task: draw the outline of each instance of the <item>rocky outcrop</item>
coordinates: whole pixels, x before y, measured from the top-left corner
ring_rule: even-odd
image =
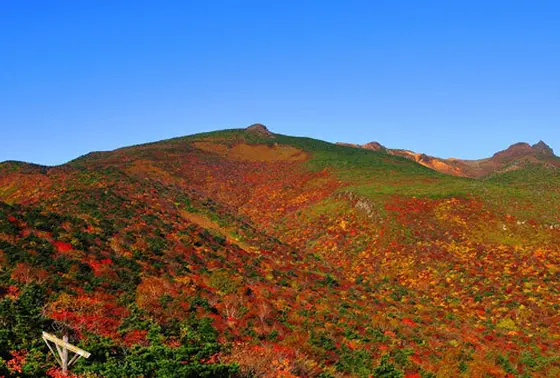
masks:
[[[264,125],[259,123],[255,123],[246,128],[246,131],[258,134],[262,136],[270,137],[274,136],[274,134],[268,130],[268,128]]]
[[[373,141],[363,145],[357,144],[338,142],[336,143],[337,145],[349,147],[360,148],[375,151],[387,151],[387,148],[379,143],[375,141]]]
[[[374,220],[380,221],[381,217],[374,204],[371,200],[365,197],[359,195],[351,191],[344,191],[336,194],[333,198],[347,201],[357,210],[362,213],[367,217]]]
[[[376,151],[385,151],[387,150],[386,147],[375,141],[371,142],[370,142],[362,146],[362,148],[371,150]]]

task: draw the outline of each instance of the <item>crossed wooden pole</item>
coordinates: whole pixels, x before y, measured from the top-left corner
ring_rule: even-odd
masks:
[[[88,352],[73,345],[68,342],[68,336],[64,335],[62,340],[53,335],[43,331],[42,334],[43,339],[49,348],[56,360],[62,368],[63,373],[67,373],[69,367],[73,365],[80,357],[89,358],[91,354]],[[54,350],[49,342],[52,342],[56,348],[58,355]],[[69,360],[69,351],[74,353],[74,356]]]

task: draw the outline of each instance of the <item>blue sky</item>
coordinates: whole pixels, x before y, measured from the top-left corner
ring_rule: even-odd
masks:
[[[560,151],[560,1],[461,1],[352,1],[258,0],[138,1],[51,1],[3,0],[0,4],[0,161],[14,159],[51,165],[60,164],[85,153],[217,129],[242,127],[260,121],[276,132],[335,141],[362,143],[376,140],[389,147],[406,148],[442,157],[481,158],[520,140],[535,143],[541,138]]]

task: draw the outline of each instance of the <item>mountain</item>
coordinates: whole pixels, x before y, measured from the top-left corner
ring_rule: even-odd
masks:
[[[522,169],[532,166],[539,166],[552,169],[560,169],[560,158],[556,156],[551,148],[541,140],[540,142],[532,146],[526,143],[519,143],[512,145],[505,150],[498,152],[489,158],[477,160],[465,160],[452,158],[446,159],[431,156],[421,153],[417,153],[412,151],[399,149],[388,149],[377,142],[373,142],[363,145],[344,143],[338,143],[336,144],[347,146],[385,152],[392,155],[404,157],[427,167],[443,173],[461,177],[479,178],[508,171]]]
[[[493,175],[480,180],[443,174],[373,143],[369,149],[337,145],[313,139],[280,135],[259,124],[245,128],[204,133],[108,151],[91,153],[59,166],[47,167],[19,162],[0,163],[0,376],[13,377],[61,376],[41,339],[41,331],[69,335],[70,341],[93,354],[78,361],[72,371],[79,377],[277,377],[451,377],[558,376],[560,285],[560,173],[541,164]],[[490,158],[505,166],[530,153],[524,144]],[[550,154],[544,143],[529,147],[539,159]]]

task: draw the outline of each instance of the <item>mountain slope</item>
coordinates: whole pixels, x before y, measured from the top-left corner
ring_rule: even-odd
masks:
[[[106,152],[91,153],[59,167],[46,167],[10,162],[0,164],[0,321],[8,331],[0,334],[0,374],[8,376],[39,376],[54,363],[38,340],[41,328],[69,332],[72,340],[93,353],[92,359],[77,364],[76,371],[110,377],[185,375],[298,376],[403,376],[500,376],[509,375],[555,376],[559,371],[557,356],[560,334],[558,314],[560,246],[560,185],[548,169],[516,170],[481,181],[441,174],[400,156],[272,133],[260,124],[247,128],[200,134]],[[522,172],[549,184],[543,187],[528,186]],[[16,361],[21,363],[23,373],[15,370]]]

